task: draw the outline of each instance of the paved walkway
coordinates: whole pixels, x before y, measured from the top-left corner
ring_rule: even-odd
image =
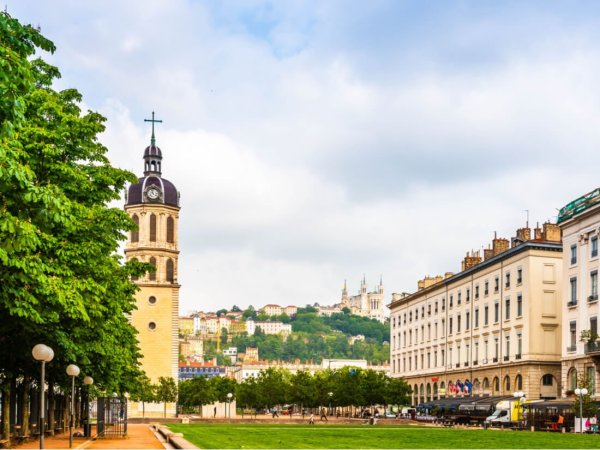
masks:
[[[88,440],[87,438],[73,437],[73,449],[162,449],[167,448],[159,439],[150,428],[149,424],[128,424],[128,433],[127,437],[110,439],[106,438],[93,440]],[[44,447],[48,449],[69,449],[69,434],[67,432],[44,438]],[[39,441],[30,441],[30,442],[14,447],[20,449],[34,449],[39,448]],[[80,428],[76,431],[82,431]]]

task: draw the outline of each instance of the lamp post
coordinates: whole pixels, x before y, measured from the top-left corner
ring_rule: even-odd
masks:
[[[228,393],[227,396],[228,400],[229,418],[231,418],[231,402],[233,395],[232,393]]]
[[[576,388],[574,392],[579,397],[580,415],[580,433],[583,433],[583,398],[586,394],[587,396],[588,390],[585,388]]]
[[[88,387],[86,391],[86,396],[84,416],[85,420],[84,425],[84,437],[91,437],[91,428],[89,424],[89,395],[90,386],[95,382],[91,376],[84,376],[83,383]]]
[[[518,421],[519,429],[523,428],[522,427],[523,405],[525,398],[525,393],[522,391],[518,391],[513,393],[513,395],[517,401],[518,403]]]
[[[75,378],[79,375],[80,371],[79,367],[74,364],[70,364],[66,369],[66,373],[72,378],[70,410],[69,431],[69,448],[72,448],[73,435],[72,431],[74,423],[74,416],[75,400],[74,396],[75,386]]]
[[[43,344],[38,344],[32,348],[32,355],[35,360],[41,362],[40,389],[40,439],[39,448],[44,450],[44,418],[45,414],[44,399],[45,373],[45,363],[49,363],[54,357],[54,351],[49,347]]]
[[[328,394],[329,398],[329,414],[332,415],[332,401],[333,392],[329,392]]]

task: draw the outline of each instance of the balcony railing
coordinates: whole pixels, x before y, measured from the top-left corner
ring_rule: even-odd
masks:
[[[595,295],[590,295],[588,298],[588,302],[590,303],[594,302],[598,300],[598,296],[597,294]]]
[[[516,354],[515,357],[516,360],[520,360],[522,356],[521,354]]]
[[[570,301],[567,303],[567,307],[572,308],[577,306],[577,302],[575,299],[574,301]]]
[[[571,345],[573,346],[568,346],[567,348],[567,352],[575,352],[577,348],[576,345]]]
[[[509,356],[504,356],[504,361],[509,361]]]
[[[585,353],[588,354],[600,355],[600,341],[595,341],[597,342],[589,342],[585,344]]]
[[[478,365],[478,360],[474,360],[473,363],[473,365]]]
[[[460,367],[460,363],[456,363],[455,367],[458,368]]]
[[[493,359],[493,363],[497,363],[498,361],[498,357],[494,357]]]

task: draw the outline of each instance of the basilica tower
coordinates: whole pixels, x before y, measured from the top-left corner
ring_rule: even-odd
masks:
[[[142,368],[153,383],[157,383],[160,377],[172,377],[177,383],[178,377],[178,319],[179,315],[178,248],[179,193],[173,184],[162,177],[162,151],[156,144],[154,132],[154,123],[158,122],[152,115],[152,131],[151,144],[145,148],[143,156],[144,166],[143,177],[127,189],[124,208],[139,228],[131,232],[125,248],[125,256],[127,260],[135,259],[153,265],[157,270],[135,280],[140,289],[136,294],[137,309],[132,312],[131,321],[138,332],[138,338],[142,355],[141,363]],[[162,414],[164,405],[151,405],[145,404],[145,414],[152,415],[156,412]],[[134,402],[129,410],[132,416],[141,415],[141,410]],[[167,412],[170,416],[175,414],[175,404],[167,404]]]

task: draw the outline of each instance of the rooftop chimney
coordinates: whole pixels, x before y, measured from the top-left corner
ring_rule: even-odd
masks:
[[[558,225],[547,222],[543,224],[543,228],[542,239],[546,241],[555,242],[561,242],[561,230]]]
[[[475,252],[471,251],[471,253],[468,252],[462,262],[462,271],[463,271],[475,266],[481,262],[481,258],[479,254],[479,252]]]

